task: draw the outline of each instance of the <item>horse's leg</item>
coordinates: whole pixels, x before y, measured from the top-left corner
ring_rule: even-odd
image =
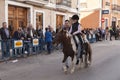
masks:
[[[69,57],[64,54],[64,58],[62,62],[63,62],[63,69],[66,74],[67,74],[67,66],[65,66],[69,64],[67,64],[68,62],[67,58]]]
[[[70,73],[72,74],[75,70],[74,58],[74,54],[71,58],[71,69]]]
[[[78,69],[80,69],[81,65],[81,54],[82,56],[81,52],[82,48],[81,50],[81,45],[78,45],[78,49],[77,56],[76,55],[77,60],[76,65],[78,65]]]
[[[89,67],[88,66],[88,62],[89,64],[88,59],[88,55],[89,57],[88,52],[86,52],[85,57],[85,68]]]
[[[88,56],[88,64],[90,65],[92,61],[92,52],[91,48],[90,48]]]
[[[80,58],[80,68],[83,68],[84,66],[85,58],[85,54],[81,53]]]

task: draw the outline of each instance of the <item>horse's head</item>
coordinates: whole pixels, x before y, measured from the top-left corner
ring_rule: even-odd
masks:
[[[53,41],[53,44],[57,44],[58,46],[58,44],[63,42],[63,41],[67,39],[68,35],[68,32],[65,30],[62,29],[60,30],[59,31],[56,35]]]
[[[82,36],[84,42],[88,42],[89,44],[89,42],[85,34],[84,33],[80,36]]]

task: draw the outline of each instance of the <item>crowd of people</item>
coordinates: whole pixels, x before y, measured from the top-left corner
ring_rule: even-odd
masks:
[[[2,23],[2,28],[0,29],[1,41],[2,58],[2,59],[6,58],[10,56],[10,49],[11,43],[10,39],[15,40],[21,40],[33,42],[32,41],[33,38],[38,38],[42,40],[44,42],[41,42],[42,45],[46,45],[47,46],[47,50],[48,54],[50,54],[53,47],[52,45],[52,41],[54,38],[56,34],[59,30],[60,28],[57,28],[56,31],[56,33],[53,29],[49,24],[48,27],[45,28],[45,33],[44,35],[43,30],[41,26],[38,26],[36,30],[33,28],[32,24],[30,24],[26,27],[18,27],[18,28],[15,32],[11,26],[7,27],[7,23],[5,22]],[[97,29],[92,28],[82,29],[82,27],[80,27],[80,32],[86,34],[88,40],[90,40],[90,38],[95,38],[95,42],[104,40],[108,40],[108,39],[112,41],[113,38],[112,37],[116,38],[114,39],[116,40],[120,38],[120,30],[119,26],[115,27],[106,27],[105,29],[101,28],[97,28]],[[24,53],[28,53],[26,54],[29,55],[29,49],[28,51],[29,44],[27,43],[23,43],[27,45],[25,45],[25,49],[24,50],[16,49],[13,50],[13,56],[20,55],[24,55]],[[62,29],[67,30],[69,33],[71,30],[72,21],[70,20],[65,20],[65,21],[63,25],[64,26],[61,26]],[[10,31],[14,31],[14,33],[13,33]],[[33,50],[34,51],[35,51],[34,47]],[[80,26],[82,26],[81,23]],[[77,23],[76,24],[77,26]]]
[[[32,24],[30,24],[26,27],[22,28],[23,27],[18,27],[15,31],[11,29],[13,29],[11,26],[7,27],[7,23],[5,22],[2,23],[2,28],[0,29],[1,43],[2,59],[3,60],[10,57],[11,56],[10,51],[11,48],[13,48],[13,44],[15,44],[11,41],[19,40],[23,40],[24,42],[24,50],[23,48],[13,49],[12,53],[12,57],[16,57],[20,55],[21,56],[23,56],[25,52],[29,57],[30,53],[30,49],[29,51],[30,45],[31,44],[33,39],[36,38],[41,40],[38,42],[42,42],[39,44],[42,45],[42,46],[46,44],[47,46],[48,54],[52,53],[51,52],[52,44],[53,37],[55,34],[55,33],[52,28],[53,27],[49,26],[44,30],[46,30],[45,32],[45,36],[43,33],[42,27],[38,26],[36,30],[33,28]],[[35,52],[35,48],[33,46],[32,51]],[[14,31],[13,33],[10,31]]]
[[[114,37],[115,41],[116,40],[120,39],[120,30],[119,26],[115,27],[111,27],[113,26],[109,27],[104,28],[106,29],[101,28],[93,29],[94,28],[84,29],[83,32],[84,33],[88,36],[88,40],[90,38],[96,38],[96,42],[99,41],[109,40],[112,41]]]

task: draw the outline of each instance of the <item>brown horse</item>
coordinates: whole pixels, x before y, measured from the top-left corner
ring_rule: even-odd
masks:
[[[73,36],[66,31],[64,30],[60,30],[56,35],[53,41],[53,44],[57,44],[57,45],[61,43],[62,43],[63,47],[63,51],[64,57],[62,62],[64,63],[63,70],[64,68],[64,72],[67,72],[67,67],[65,63],[68,57],[72,58],[71,59],[71,64],[72,62],[71,66],[72,64],[71,69],[71,71],[69,72],[73,73],[75,68],[74,63],[74,58],[77,53],[77,47],[73,38]],[[85,53],[85,60],[83,60],[83,57],[80,58],[82,59],[80,60],[85,61],[87,67],[88,65],[88,60],[90,64],[91,62],[91,52],[92,54],[90,44],[87,42],[86,42],[84,43],[86,52]],[[87,41],[84,35],[83,38],[84,42],[86,40]]]

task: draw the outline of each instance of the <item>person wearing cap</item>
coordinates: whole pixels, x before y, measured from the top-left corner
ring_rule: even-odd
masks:
[[[78,48],[77,56],[77,60],[76,64],[77,66],[79,62],[79,58],[81,54],[84,50],[83,49],[83,42],[81,36],[81,26],[79,22],[78,23],[79,17],[78,15],[73,15],[71,19],[72,19],[72,25],[70,29],[69,33],[73,35],[73,38],[75,42],[77,47],[78,47],[77,50]],[[76,41],[75,34],[77,36],[80,42],[79,41],[80,45],[78,44],[77,43],[77,39]]]

